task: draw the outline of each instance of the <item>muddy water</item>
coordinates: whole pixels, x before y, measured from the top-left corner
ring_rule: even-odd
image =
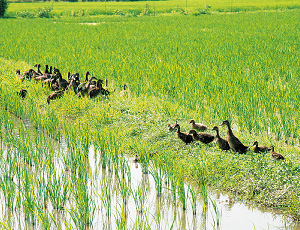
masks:
[[[171,184],[163,182],[162,194],[158,197],[155,185],[155,180],[151,174],[142,174],[141,165],[132,161],[133,157],[125,157],[129,167],[129,171],[125,177],[127,186],[134,192],[141,188],[146,189],[146,197],[142,212],[137,211],[136,203],[129,191],[127,192],[128,198],[126,204],[123,203],[116,173],[116,169],[111,170],[103,169],[100,163],[99,153],[95,151],[94,147],[90,147],[88,162],[90,166],[91,174],[91,183],[92,199],[96,209],[89,229],[116,229],[122,225],[129,229],[226,229],[230,230],[251,229],[300,229],[300,225],[284,218],[282,211],[278,210],[253,208],[236,201],[231,197],[215,191],[208,194],[210,198],[207,207],[205,207],[199,195],[197,199],[196,214],[194,215],[192,209],[191,195],[188,191],[188,185],[185,186],[187,207],[185,211],[182,209],[182,205],[177,196],[176,202],[174,202]],[[35,226],[26,222],[22,211],[12,210],[5,206],[4,197],[2,192],[0,192],[0,220],[4,223],[10,223],[11,229],[41,229],[41,224],[37,222]],[[54,160],[57,172],[64,173],[65,168],[63,159],[60,157],[67,151],[67,147],[64,142],[60,143],[56,142],[57,156]],[[107,210],[101,199],[101,193],[103,184],[107,184],[110,188],[111,202],[111,214],[107,216]],[[60,223],[60,228],[65,229],[64,221],[70,223],[72,222],[68,211],[61,211],[57,214],[50,206],[48,212],[51,212]],[[67,209],[72,207],[72,203],[67,203]],[[26,127],[31,128],[29,123],[26,121]],[[214,202],[216,208],[212,207]]]

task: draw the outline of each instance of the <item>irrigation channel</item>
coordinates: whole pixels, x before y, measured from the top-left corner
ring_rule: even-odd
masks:
[[[203,202],[203,196],[187,184],[182,185],[184,201],[180,198],[180,193],[174,191],[174,183],[163,177],[162,170],[149,165],[145,174],[145,166],[132,161],[133,157],[126,155],[119,159],[118,168],[113,164],[107,164],[103,168],[103,155],[95,146],[91,145],[86,158],[87,167],[89,172],[86,190],[90,195],[87,210],[90,214],[88,229],[231,229],[299,229],[300,225],[284,218],[281,210],[265,209],[250,207],[240,202],[235,201],[234,197],[214,191],[207,192],[207,202]],[[66,165],[67,159],[66,155],[71,152],[67,142],[64,138],[59,142],[51,138],[32,126],[28,120],[22,121],[9,113],[10,126],[2,125],[1,132],[1,181],[2,192],[0,192],[0,222],[9,229],[41,229],[46,228],[48,220],[51,229],[80,229],[80,215],[76,220],[76,200],[70,198],[72,193],[71,183],[67,183],[68,174],[72,174],[73,169]],[[50,194],[49,183],[44,193],[33,187],[34,193],[26,192],[26,186],[20,184],[30,182],[30,178],[22,182],[17,174],[24,174],[13,167],[6,167],[8,161],[23,162],[19,169],[28,170],[29,177],[37,178],[44,174],[43,168],[33,163],[24,163],[18,149],[12,147],[11,143],[5,143],[5,133],[10,128],[13,135],[19,131],[17,127],[22,127],[29,132],[30,139],[35,141],[37,147],[39,142],[45,143],[37,148],[43,148],[46,143],[52,145],[54,151],[52,159],[48,159],[56,179],[56,184],[67,184],[60,192],[66,195],[57,203],[63,204],[64,208],[54,208],[55,201]],[[43,200],[47,199],[44,209],[38,209],[39,204],[38,197],[42,194]],[[28,211],[27,203],[30,198],[36,207]],[[11,201],[13,205],[7,205],[7,191],[12,193]],[[10,181],[15,185],[15,189],[8,189]],[[186,210],[183,210],[182,202],[186,202]],[[24,140],[21,136],[16,135],[15,137]],[[8,175],[7,170],[15,172]],[[50,179],[49,174],[45,181]],[[33,212],[32,217],[29,212]]]

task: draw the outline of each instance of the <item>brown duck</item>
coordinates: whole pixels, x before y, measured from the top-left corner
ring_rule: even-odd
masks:
[[[219,128],[216,126],[214,126],[212,130],[216,131],[216,134],[215,139],[216,143],[220,149],[225,150],[229,150],[230,148],[230,147],[227,140],[224,139],[220,137],[219,132]]]
[[[190,130],[189,135],[193,135],[192,136],[195,141],[199,141],[205,144],[211,143],[214,139],[214,136],[209,134],[200,132],[201,133],[197,133],[196,130],[192,130],[194,129]]]
[[[51,94],[47,97],[47,103],[50,104],[50,101],[53,100],[54,100],[63,96],[64,92],[63,90],[59,91],[56,91]]]
[[[18,95],[24,99],[25,98],[27,94],[27,90],[25,89],[20,89],[18,93]]]
[[[192,135],[186,134],[188,133],[182,132],[180,130],[180,125],[178,124],[176,124],[177,133],[177,137],[183,141],[184,143],[188,144],[192,142],[194,141],[192,140],[194,140]]]
[[[191,123],[192,127],[192,129],[199,130],[200,131],[204,131],[208,129],[207,126],[204,125],[200,123],[195,123],[195,120],[193,119],[191,119],[189,123]]]
[[[270,146],[271,151],[271,155],[274,160],[284,160],[285,159],[282,154],[274,152],[274,146]]]
[[[254,150],[255,153],[266,152],[271,150],[269,147],[265,146],[258,146],[258,142],[256,140],[253,144],[254,147],[255,145]]]
[[[37,67],[37,72],[36,70],[37,74],[42,75],[42,72],[40,70],[40,64],[36,64],[32,67]]]
[[[240,140],[234,135],[231,129],[230,124],[228,120],[224,120],[220,125],[226,125],[227,127],[227,140],[231,149],[236,152],[240,153],[241,154],[246,153],[249,149],[249,147],[242,144]]]
[[[177,127],[176,128],[177,122],[176,120],[175,123],[171,125],[172,124],[168,124],[168,130],[171,131],[176,131]]]

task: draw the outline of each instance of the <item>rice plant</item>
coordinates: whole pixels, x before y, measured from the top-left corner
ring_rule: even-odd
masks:
[[[147,192],[147,187],[141,183],[140,183],[137,188],[136,190],[131,189],[131,194],[135,202],[135,205],[137,213],[143,213],[144,209],[145,201],[146,203],[147,196],[148,190]]]
[[[102,178],[101,187],[101,191],[100,195],[97,191],[97,193],[101,200],[103,206],[106,208],[107,212],[107,216],[110,217],[111,213],[111,206],[112,198],[111,189],[111,185],[109,184],[109,180],[106,179],[105,176]]]

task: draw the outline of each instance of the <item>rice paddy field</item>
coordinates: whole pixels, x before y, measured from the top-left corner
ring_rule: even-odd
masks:
[[[10,3],[6,18],[0,19],[0,189],[0,226],[4,229],[300,229],[300,165],[299,132],[300,120],[299,107],[300,5],[298,1],[270,1],[184,1],[68,3],[61,2],[25,3]],[[46,97],[53,92],[39,82],[18,79],[15,73],[16,69],[23,71],[30,69],[35,63],[40,63],[43,69],[46,64],[54,66],[60,70],[65,79],[68,72],[78,72],[82,81],[87,70],[97,78],[108,79],[109,96],[99,96],[95,98],[79,97],[71,90],[66,91],[62,97],[47,104]],[[269,153],[254,153],[252,148],[245,154],[238,154],[231,151],[221,151],[214,142],[207,145],[195,142],[187,145],[177,138],[175,133],[168,130],[167,124],[179,123],[182,131],[188,132],[191,128],[190,118],[205,124],[211,129],[206,132],[216,135],[211,128],[225,120],[230,120],[235,135],[247,146],[251,146],[255,140],[261,145],[275,145],[275,150],[285,157],[285,161],[274,161]],[[36,18],[38,10],[47,7],[52,9],[47,18]],[[23,100],[16,94],[22,88],[29,92]],[[129,89],[125,96],[119,95],[125,82]],[[226,138],[226,127],[220,126],[220,135]],[[140,157],[139,163],[132,163],[136,154]],[[246,215],[252,220],[243,220]]]

